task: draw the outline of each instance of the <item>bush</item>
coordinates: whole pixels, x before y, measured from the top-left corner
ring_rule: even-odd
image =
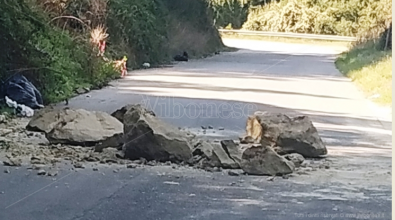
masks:
[[[45,102],[58,101],[70,96],[80,81],[87,80],[86,76],[89,72],[87,61],[88,52],[86,48],[83,44],[77,44],[66,31],[64,32],[48,25],[49,20],[36,8],[32,5],[22,0],[16,1],[9,1],[0,8],[1,20],[6,22],[1,22],[0,27],[3,31],[0,33],[3,51],[1,55],[0,65],[2,69],[1,79],[5,79],[15,72],[22,72],[34,83],[43,94]]]
[[[384,50],[383,49],[381,40],[372,39],[356,45],[348,51],[339,56],[336,61],[336,65],[340,71],[346,76],[352,79],[366,95],[378,103],[386,105],[390,105],[392,102],[392,49]],[[387,34],[385,33],[379,38],[382,39]]]
[[[0,79],[4,80],[15,72],[23,72],[25,76],[37,86],[44,96],[45,103],[56,102],[63,100],[72,96],[78,87],[90,87],[99,88],[121,74],[114,69],[112,59],[120,59],[127,54],[128,60],[128,68],[139,67],[144,61],[153,64],[168,62],[174,54],[185,50],[196,56],[200,56],[222,49],[223,45],[218,32],[213,26],[208,14],[208,6],[206,0],[185,0],[181,1],[159,0],[142,0],[138,1],[124,0],[79,0],[57,1],[35,0],[5,1],[0,10],[0,29],[0,40],[3,51],[0,55]],[[100,25],[107,26],[109,36],[105,56],[108,62],[97,56],[96,46],[89,43],[90,31]]]
[[[251,8],[247,21],[243,26],[244,29],[266,31],[305,33],[338,35],[345,36],[360,36],[375,28],[375,36],[379,35],[388,25],[387,21],[392,19],[392,2],[389,0],[336,0],[332,1],[324,0],[282,0],[278,2],[275,2],[262,6]]]
[[[216,27],[223,28],[226,26],[230,25],[232,28],[237,29],[241,28],[244,23],[247,19],[250,3],[249,1],[237,0],[210,0],[210,7],[212,11]]]
[[[138,1],[122,0],[114,0],[109,2],[108,8],[108,16],[107,20],[108,32],[110,35],[110,41],[112,45],[122,45],[125,49],[119,51],[123,51],[129,55],[128,64],[131,66],[138,66],[144,62],[159,63],[168,60],[167,47],[167,33],[168,23],[165,17],[167,12],[163,5],[162,1],[142,0]]]

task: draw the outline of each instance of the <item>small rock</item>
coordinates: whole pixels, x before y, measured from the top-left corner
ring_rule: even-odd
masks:
[[[155,166],[157,164],[156,161],[152,160],[154,161],[151,161],[147,162],[147,165],[150,166]]]
[[[325,169],[330,169],[330,166],[329,165],[325,165]]]
[[[307,167],[303,169],[305,170],[303,171],[309,172],[313,171],[313,168],[311,167]]]
[[[137,168],[137,164],[128,164],[126,167],[130,169],[132,169]]]
[[[222,170],[222,168],[220,167],[214,167],[213,170],[215,172],[221,172]]]
[[[91,169],[94,171],[98,171],[99,169],[95,167],[96,168]]]
[[[214,169],[211,167],[204,167],[204,170],[208,172],[214,172]]]
[[[165,165],[170,166],[172,164],[171,161],[167,161],[166,160]]]
[[[10,173],[10,170],[9,169],[5,169],[4,172],[5,173]]]
[[[77,88],[79,89],[76,89],[77,94],[84,94],[86,92],[85,89],[81,88]]]
[[[235,186],[236,184],[237,183],[233,182],[228,185],[232,186]]]
[[[138,160],[133,161],[135,162],[135,163],[143,165],[147,163],[147,160],[145,158],[141,158]]]
[[[296,167],[302,166],[301,165],[305,160],[305,159],[301,154],[295,153],[290,153],[292,154],[288,154],[284,156],[287,160],[291,161],[295,164],[295,168]]]
[[[4,194],[6,192],[2,191],[1,190],[0,194]]]
[[[6,116],[4,115],[0,115],[0,123],[4,123],[6,120]]]
[[[37,173],[37,175],[45,175],[47,173],[44,169],[40,169]]]
[[[46,165],[38,164],[33,164],[32,166],[27,169],[30,169],[39,170],[44,168],[45,166]]]
[[[79,168],[84,169],[85,167],[85,165],[81,163],[76,163],[72,166],[74,166],[74,168]]]
[[[228,175],[231,176],[239,176],[240,174],[231,170],[229,172],[228,170]]]
[[[22,164],[22,160],[17,158],[11,157],[7,157],[8,160],[4,161],[3,162],[4,165],[7,166],[21,166]]]
[[[218,130],[225,130],[225,128],[223,127],[219,127]]]
[[[46,174],[49,176],[57,176],[58,172],[59,171],[50,171]]]
[[[118,173],[120,171],[118,169],[114,169],[113,171],[114,173]]]
[[[209,129],[213,129],[213,126],[209,125],[208,128]]]
[[[267,181],[274,181],[275,177],[273,176],[271,176],[267,178]]]
[[[299,170],[295,172],[299,175],[308,175],[308,173],[302,170]]]
[[[208,128],[205,126],[201,126],[202,129],[205,130]]]
[[[289,179],[290,175],[288,173],[287,175],[283,175],[282,178],[285,179]]]
[[[246,136],[242,137],[239,137],[239,140],[241,144],[252,144],[256,142],[254,138],[250,136]]]

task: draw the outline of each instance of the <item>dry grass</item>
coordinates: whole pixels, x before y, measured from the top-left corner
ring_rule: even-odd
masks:
[[[337,59],[336,64],[338,68],[343,74],[352,79],[364,92],[369,99],[379,104],[387,106],[392,105],[392,51],[381,51],[377,50],[374,43],[371,41],[358,46],[343,54]]]
[[[107,30],[103,25],[100,25],[98,26],[92,30],[91,31],[91,36],[90,40],[92,44],[98,44],[102,41],[106,39],[108,37]]]

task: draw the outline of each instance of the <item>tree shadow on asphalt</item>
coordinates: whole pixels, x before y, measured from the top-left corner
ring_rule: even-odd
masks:
[[[240,80],[244,78],[279,81],[314,80],[341,82],[350,82],[334,66],[335,54],[299,53],[288,54],[266,51],[255,51],[242,49],[243,55],[232,61],[234,53],[224,53],[220,56],[215,56],[200,60],[193,60],[188,63],[180,63],[172,68],[143,70],[130,72],[131,77],[127,77],[114,84],[117,95],[112,99],[125,100],[131,100],[132,96],[143,101],[144,96],[146,102],[148,99],[151,107],[155,101],[156,105],[152,110],[160,117],[176,126],[193,127],[201,127],[197,123],[214,123],[227,129],[243,132],[245,127],[246,118],[254,112],[243,112],[242,117],[234,118],[218,117],[218,114],[226,114],[230,110],[215,109],[216,117],[173,117],[181,112],[169,111],[165,114],[159,107],[165,105],[170,109],[175,107],[174,103],[165,103],[172,99],[183,100],[184,110],[187,109],[185,103],[205,104],[214,103],[218,107],[219,103],[229,103],[233,106],[246,106],[252,104],[256,106],[256,110],[269,111],[283,113],[293,116],[298,115],[308,115],[317,126],[321,135],[329,146],[364,146],[387,147],[391,145],[391,134],[392,122],[386,121],[379,122],[376,118],[362,117],[357,118],[349,115],[330,112],[311,111],[304,109],[292,109],[266,104],[261,99],[259,103],[232,101],[232,92],[244,92],[288,95],[291,100],[293,96],[307,96],[316,98],[349,100],[345,97],[286,91],[277,91],[261,88],[243,88],[225,87],[222,80],[227,79]],[[217,86],[205,84],[177,82],[166,82],[158,80],[139,80],[138,75],[145,76],[149,74],[155,79],[157,75],[182,78],[204,77],[214,81],[218,81]],[[213,92],[229,93],[225,99],[201,98],[200,92]],[[185,94],[176,95],[178,89],[188,89],[193,90],[195,98],[186,98]],[[247,69],[251,64],[262,64],[262,70]],[[300,65],[299,61],[309,59],[308,65]],[[288,68],[271,68],[276,65],[288,65]],[[237,64],[218,66],[218,62]],[[162,89],[170,89],[175,92],[169,93]],[[113,110],[123,106],[112,106]],[[194,64],[205,62],[199,67]],[[112,100],[106,100],[105,105]],[[99,103],[96,110],[100,110]],[[263,62],[257,63],[260,58]],[[288,74],[289,70],[294,72]]]
[[[142,104],[149,109],[154,111],[157,116],[163,120],[176,126],[198,128],[212,124],[223,127],[227,130],[237,131],[238,135],[231,138],[237,138],[245,132],[247,117],[257,111],[266,111],[286,114],[292,117],[299,115],[305,115],[309,116],[317,128],[326,145],[332,147],[358,147],[384,149],[391,149],[391,134],[392,122],[383,122],[379,123],[376,119],[360,118],[339,114],[333,114],[329,112],[310,111],[308,112],[296,109],[290,109],[272,105],[225,100],[213,99],[187,98],[170,96],[157,96],[157,90],[124,90],[120,89],[118,95],[127,97],[132,94],[137,95],[138,93],[143,101]],[[251,106],[251,103],[254,108],[246,109],[236,109],[235,106]],[[232,108],[221,109],[221,104],[225,104]],[[183,108],[181,111],[177,103],[181,103]],[[188,111],[193,112],[189,115],[184,113]],[[211,105],[215,109],[208,109]]]

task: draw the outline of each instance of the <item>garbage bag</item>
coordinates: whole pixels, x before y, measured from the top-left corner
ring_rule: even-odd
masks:
[[[34,110],[29,107],[25,106],[26,105],[19,104],[5,96],[5,100],[7,105],[12,108],[14,109],[18,116],[19,115],[25,117],[32,117],[34,114]]]
[[[2,94],[2,98],[6,97],[5,96],[19,104],[21,104],[29,107],[32,109],[36,109],[43,108],[43,101],[41,93],[37,89],[36,87],[21,74],[15,74],[5,82],[4,82]]]

